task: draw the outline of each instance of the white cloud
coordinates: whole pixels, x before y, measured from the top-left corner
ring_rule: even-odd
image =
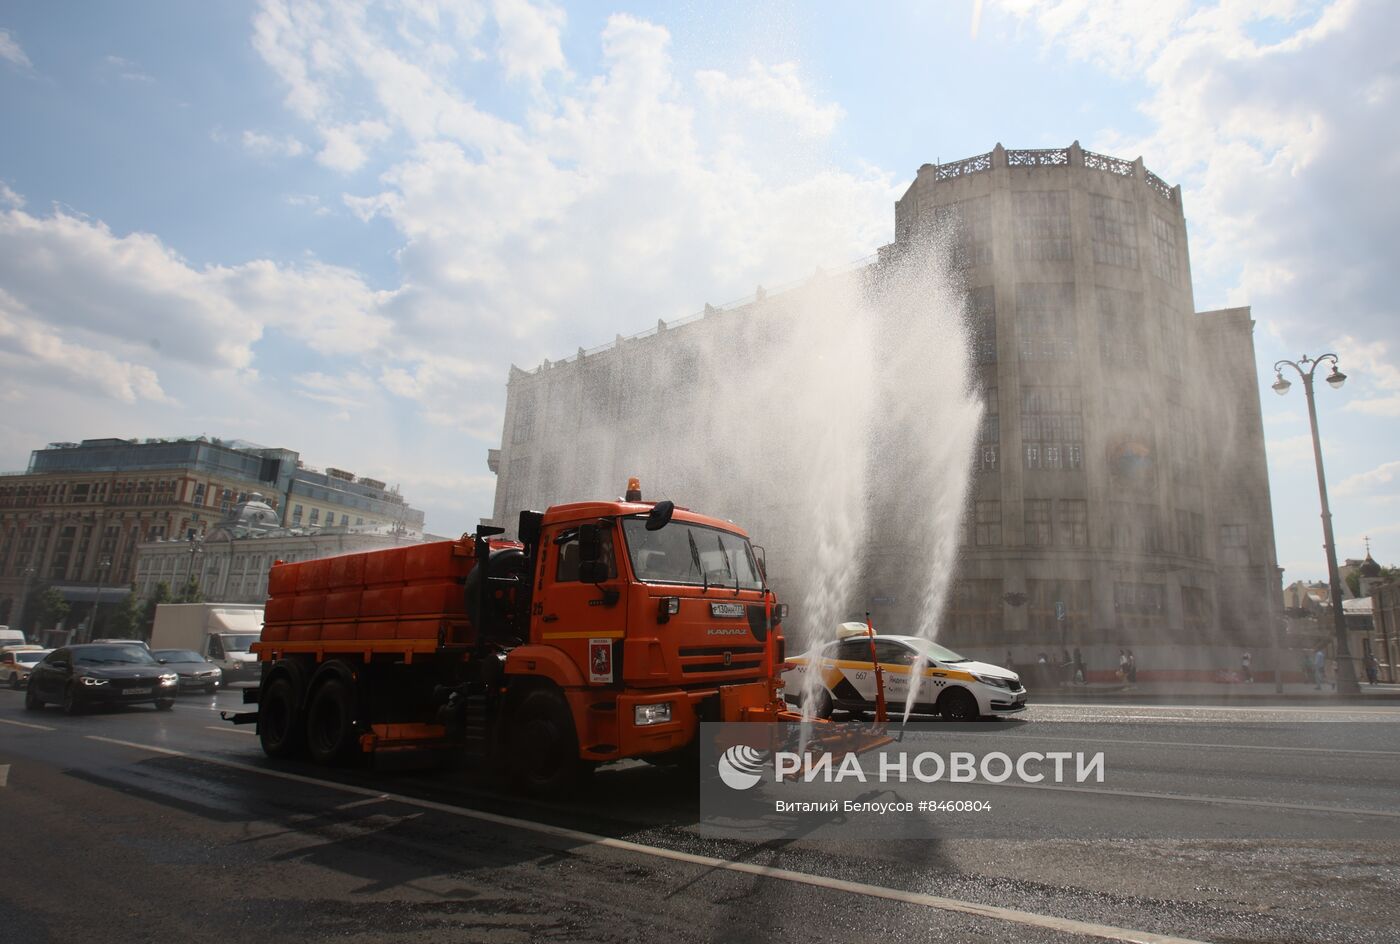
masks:
[[[1378,487],[1392,484],[1400,474],[1400,461],[1391,461],[1364,472],[1351,475],[1338,484],[1334,491],[1339,496],[1363,494]]]
[[[707,70],[696,73],[696,82],[711,104],[725,108],[749,111],[764,117],[775,117],[789,121],[802,133],[814,136],[828,136],[844,116],[844,110],[836,103],[818,104],[804,88],[796,63],[790,62],[767,66],[757,61],[751,61],[747,73],[732,77],[717,71]]]
[[[137,63],[116,55],[107,55],[104,60],[105,66],[118,77],[126,81],[142,84],[154,83],[155,79],[143,71]]]
[[[493,11],[499,34],[497,53],[509,78],[521,78],[537,83],[550,73],[565,70],[566,64],[560,41],[560,35],[566,20],[565,11],[550,3],[531,3],[526,0],[495,0]]]
[[[1347,400],[1346,410],[1376,417],[1393,418],[1400,417],[1400,369],[1392,363],[1388,344],[1383,341],[1366,342],[1346,335],[1335,343],[1336,351],[1344,364],[1350,387],[1362,396]]]
[[[245,129],[242,136],[243,147],[250,153],[260,157],[296,157],[304,153],[306,149],[303,143],[291,134],[279,137]]]
[[[0,30],[0,59],[5,61],[18,68],[26,70],[32,69],[32,65],[27,55],[18,42],[11,33],[5,30]]]
[[[324,141],[323,149],[317,154],[317,160],[326,167],[346,174],[359,170],[367,160],[366,147],[383,140],[389,136],[391,130],[384,124],[377,121],[364,121],[351,124],[323,126],[320,130]]]

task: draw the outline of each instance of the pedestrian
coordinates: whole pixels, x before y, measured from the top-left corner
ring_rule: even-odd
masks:
[[[1135,656],[1130,648],[1127,652],[1127,679],[1130,684],[1135,684],[1137,680],[1137,668]]]
[[[1326,653],[1320,645],[1315,651],[1313,657],[1313,677],[1316,690],[1321,690],[1322,685],[1326,678]]]
[[[1126,650],[1120,648],[1119,653],[1119,666],[1117,672],[1119,678],[1126,682],[1128,678],[1128,656]]]
[[[1073,654],[1074,670],[1074,682],[1082,686],[1086,681],[1086,669],[1080,648],[1076,647]]]
[[[1315,671],[1312,658],[1308,653],[1304,652],[1300,654],[1300,662],[1301,674],[1304,682],[1315,679]]]
[[[1062,647],[1059,666],[1062,682],[1068,684],[1072,678],[1072,663],[1068,649]]]
[[[1014,670],[1014,662],[1011,650],[1007,649],[1004,665],[1007,669]]]
[[[1048,666],[1049,662],[1048,655],[1043,651],[1038,654],[1037,664],[1041,666]]]
[[[1331,687],[1334,692],[1338,689],[1339,671],[1339,665],[1338,661],[1335,657],[1330,660],[1330,669]]]
[[[1241,677],[1244,682],[1249,683],[1253,682],[1251,667],[1251,654],[1247,649],[1243,654],[1241,660]]]
[[[1379,663],[1374,653],[1367,654],[1365,670],[1369,684],[1374,685],[1378,684],[1379,670]]]

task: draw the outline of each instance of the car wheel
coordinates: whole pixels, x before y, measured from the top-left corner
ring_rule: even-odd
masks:
[[[35,711],[42,709],[45,704],[43,700],[39,698],[32,684],[26,689],[25,704],[26,710]]]
[[[966,722],[975,721],[980,718],[980,710],[975,697],[965,689],[959,688],[953,688],[945,691],[938,701],[939,711],[944,720],[956,722]]]
[[[258,723],[258,734],[264,752],[271,757],[294,757],[301,753],[305,744],[305,729],[301,722],[297,688],[290,678],[283,676],[273,680],[261,694],[259,702]]]
[[[81,713],[83,707],[74,685],[70,684],[65,688],[62,700],[61,705],[64,712],[69,715],[75,715]]]
[[[307,745],[310,755],[317,763],[329,765],[343,761],[358,749],[358,738],[355,728],[353,691],[350,685],[338,678],[331,678],[320,685],[313,694],[307,714]]]
[[[558,796],[578,785],[587,767],[580,761],[578,743],[571,712],[561,696],[551,690],[537,690],[526,695],[515,712],[513,748],[510,761],[512,779],[518,788],[533,796],[544,797]]]
[[[157,710],[164,711],[169,711],[173,709],[175,702],[174,698],[155,699],[155,706]]]

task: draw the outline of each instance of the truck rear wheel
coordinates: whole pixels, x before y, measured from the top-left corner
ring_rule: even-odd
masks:
[[[308,751],[313,760],[321,764],[330,765],[345,761],[359,746],[354,720],[354,701],[351,686],[339,678],[331,678],[317,687],[311,699],[306,722]]]
[[[585,768],[579,757],[579,748],[572,716],[564,699],[553,691],[537,690],[525,696],[515,713],[511,742],[508,747],[512,779],[518,788],[533,796],[547,797],[558,796],[579,783]]]
[[[270,682],[259,697],[258,732],[262,748],[268,756],[277,758],[298,756],[301,752],[304,744],[304,730],[300,718],[298,693],[292,680],[284,675]]]

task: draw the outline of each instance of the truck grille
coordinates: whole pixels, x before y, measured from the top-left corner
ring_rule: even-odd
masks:
[[[682,672],[688,674],[704,673],[709,674],[724,673],[748,675],[761,666],[764,646],[709,646],[705,647],[684,647],[679,650],[682,662]]]

